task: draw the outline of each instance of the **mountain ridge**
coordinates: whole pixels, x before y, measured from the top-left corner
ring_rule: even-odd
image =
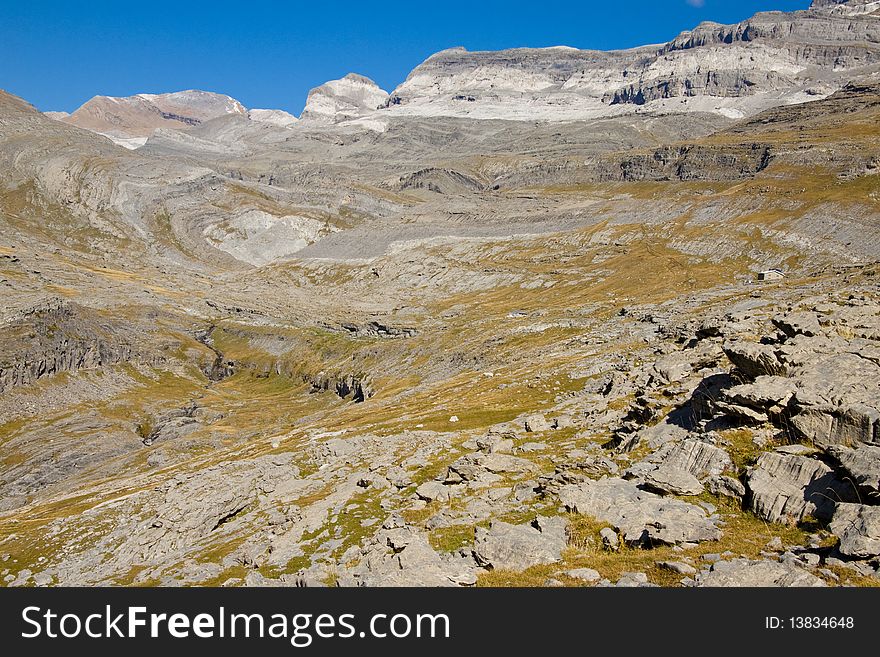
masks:
[[[438,51],[414,68],[402,83],[388,94],[367,77],[353,73],[311,89],[301,116],[304,125],[358,123],[362,128],[384,131],[390,118],[409,116],[444,116],[482,119],[562,121],[585,120],[644,112],[674,113],[711,112],[730,118],[742,118],[776,106],[825,98],[855,77],[877,75],[880,67],[880,3],[874,0],[819,0],[806,10],[791,12],[762,12],[731,26],[707,21],[665,43],[611,51],[585,50],[562,46],[473,52],[459,46]],[[140,94],[123,100],[97,96],[68,117],[55,117],[138,146],[157,128],[185,129],[225,112],[246,113],[242,105],[228,97],[199,92],[216,100],[213,106],[233,103],[222,111],[174,111],[173,94],[155,96]],[[168,96],[170,111],[143,106]],[[290,127],[294,123],[287,117],[281,122]]]

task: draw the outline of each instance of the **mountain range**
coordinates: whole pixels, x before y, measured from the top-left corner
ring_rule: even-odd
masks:
[[[805,12],[765,12],[733,26],[706,22],[663,45],[608,52],[559,47],[539,49],[523,48],[493,52],[470,52],[458,47],[437,53],[413,70],[402,85],[388,94],[367,78],[353,73],[311,90],[300,118],[315,123],[356,123],[382,130],[389,120],[404,116],[441,116],[483,119],[562,121],[593,119],[637,113],[712,113],[737,120],[776,106],[825,98],[855,77],[875,75],[880,64],[876,27],[877,2],[819,2]],[[242,105],[228,96],[192,91],[155,95],[141,94],[127,98],[95,97],[69,116],[52,112],[53,117],[137,146],[157,128],[185,128],[231,114],[245,115]]]

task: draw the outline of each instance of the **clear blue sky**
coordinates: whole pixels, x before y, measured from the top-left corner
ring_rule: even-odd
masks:
[[[96,94],[123,96],[195,88],[230,94],[248,107],[280,108],[299,114],[310,88],[353,71],[369,76],[389,91],[404,80],[409,71],[435,51],[459,45],[471,50],[566,45],[582,48],[613,49],[666,41],[703,20],[734,23],[762,10],[792,10],[808,8],[811,0],[677,0],[533,1],[461,0],[368,2],[240,0],[236,2],[103,2],[0,0],[0,88],[25,98],[40,109],[72,110]]]

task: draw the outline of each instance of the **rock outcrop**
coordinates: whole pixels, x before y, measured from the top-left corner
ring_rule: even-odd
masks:
[[[569,510],[607,522],[620,532],[627,544],[646,547],[716,540],[722,535],[715,518],[709,517],[702,508],[682,501],[662,497],[639,489],[636,484],[620,479],[604,479],[576,485],[563,486],[559,494],[560,502]]]
[[[696,586],[707,587],[825,587],[823,580],[803,568],[788,562],[780,562],[765,560],[755,561],[741,558],[728,561],[719,561],[711,565],[709,569],[700,573],[695,576]]]
[[[851,499],[853,492],[852,487],[839,480],[831,468],[818,460],[795,455],[767,452],[760,456],[755,467],[750,470],[746,483],[750,508],[761,517],[771,522],[795,523],[808,516],[829,520],[837,502]]]
[[[478,564],[491,569],[521,571],[533,566],[555,563],[561,561],[561,554],[567,543],[566,524],[563,519],[557,518],[538,517],[533,523],[522,525],[514,525],[499,521],[493,522],[488,529],[479,528],[475,540],[474,554]]]
[[[839,504],[834,513],[830,526],[831,531],[840,539],[838,548],[840,553],[849,557],[862,558],[877,557],[880,553],[880,506],[870,506],[859,504]]]

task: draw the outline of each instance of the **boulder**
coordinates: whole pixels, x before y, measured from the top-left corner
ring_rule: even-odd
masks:
[[[564,574],[569,577],[575,579],[586,582],[595,582],[602,578],[599,572],[590,568],[579,568],[566,571]]]
[[[780,416],[785,410],[796,389],[795,380],[787,377],[771,376],[759,376],[751,383],[738,385],[721,391],[717,406],[727,413],[739,416],[744,419],[750,419],[765,423],[770,419]]]
[[[661,569],[670,571],[679,574],[689,576],[694,575],[698,572],[697,569],[687,563],[675,561],[661,561],[656,563],[657,567]]]
[[[690,355],[682,352],[676,352],[660,357],[654,364],[654,368],[663,379],[669,383],[674,383],[683,380],[689,376],[693,369]]]
[[[826,451],[834,460],[847,476],[861,489],[863,493],[876,503],[880,495],[880,446],[871,446],[863,445],[853,449],[842,446],[830,446]]]
[[[803,347],[798,347],[803,353],[797,356],[806,363],[797,373],[797,389],[790,403],[791,415],[790,426],[796,437],[802,441],[820,447],[838,444],[856,446],[861,443],[880,445],[880,365],[872,358],[866,358],[860,353],[846,353],[847,349],[856,352],[852,345],[834,343],[823,348],[838,350],[833,353],[823,355]]]
[[[851,504],[844,503],[838,504],[830,524],[831,531],[840,539],[839,550],[841,554],[856,558],[868,558],[880,555],[880,507],[860,504]]]
[[[660,544],[673,545],[681,543],[717,540],[722,536],[715,517],[708,517],[703,508],[678,500],[665,498],[640,489],[634,482],[613,478],[567,485],[560,489],[559,496],[563,505],[571,511],[589,516],[613,525],[622,535],[626,544],[648,547]]]
[[[656,424],[641,428],[627,440],[629,450],[633,449],[638,445],[643,444],[647,444],[651,449],[655,449],[663,445],[681,440],[687,437],[688,433],[687,429],[671,422],[666,418]]]
[[[710,477],[706,482],[706,487],[709,492],[715,495],[727,497],[740,501],[746,496],[746,489],[742,482],[732,477],[723,475]]]
[[[644,475],[642,484],[645,489],[663,494],[680,495],[697,495],[703,492],[703,486],[697,478],[685,470],[664,464],[649,472]]]
[[[428,481],[417,487],[416,492],[418,497],[428,502],[435,501],[448,501],[450,498],[450,489],[442,483],[437,481]]]
[[[506,473],[511,474],[534,473],[539,472],[539,469],[533,462],[526,459],[510,455],[498,453],[490,453],[479,458],[479,465],[485,470],[491,473],[498,474],[502,474]]]
[[[767,375],[778,376],[784,376],[788,373],[786,366],[778,359],[776,350],[774,346],[743,341],[725,343],[723,350],[733,365],[746,377],[751,380]]]
[[[478,528],[474,548],[474,556],[478,564],[491,569],[522,571],[532,566],[555,563],[561,561],[561,554],[567,543],[566,521],[561,518],[552,518],[538,517],[531,523],[523,525],[515,525],[499,521],[493,521],[489,529]]]
[[[696,586],[703,587],[821,587],[826,585],[823,580],[790,561],[751,560],[742,558],[727,561],[721,560],[714,563],[706,570],[695,576]]]
[[[726,451],[703,440],[692,438],[688,438],[679,442],[666,444],[645,460],[687,472],[700,481],[704,481],[712,477],[734,469],[734,465],[729,455]]]
[[[476,445],[479,450],[488,453],[496,452],[503,453],[509,453],[513,451],[514,441],[516,438],[516,433],[512,431],[499,432],[490,430],[487,435],[476,439]]]
[[[532,414],[525,419],[524,426],[526,432],[541,432],[548,431],[552,428],[550,424],[542,414]]]
[[[599,531],[600,538],[602,542],[603,548],[609,551],[616,552],[620,550],[620,536],[612,528],[604,527]]]
[[[862,404],[854,404],[846,406],[818,403],[812,400],[806,400],[804,394],[798,394],[795,400],[795,407],[799,411],[790,419],[790,424],[796,436],[801,440],[820,447],[825,447],[836,444],[852,446],[861,443],[880,444],[880,411],[875,407]]]
[[[853,488],[838,480],[831,468],[818,460],[802,456],[765,451],[759,458],[756,464],[748,473],[746,483],[748,491],[748,507],[759,516],[771,522],[794,524],[808,516],[827,520],[832,516],[836,500],[849,500]]]

